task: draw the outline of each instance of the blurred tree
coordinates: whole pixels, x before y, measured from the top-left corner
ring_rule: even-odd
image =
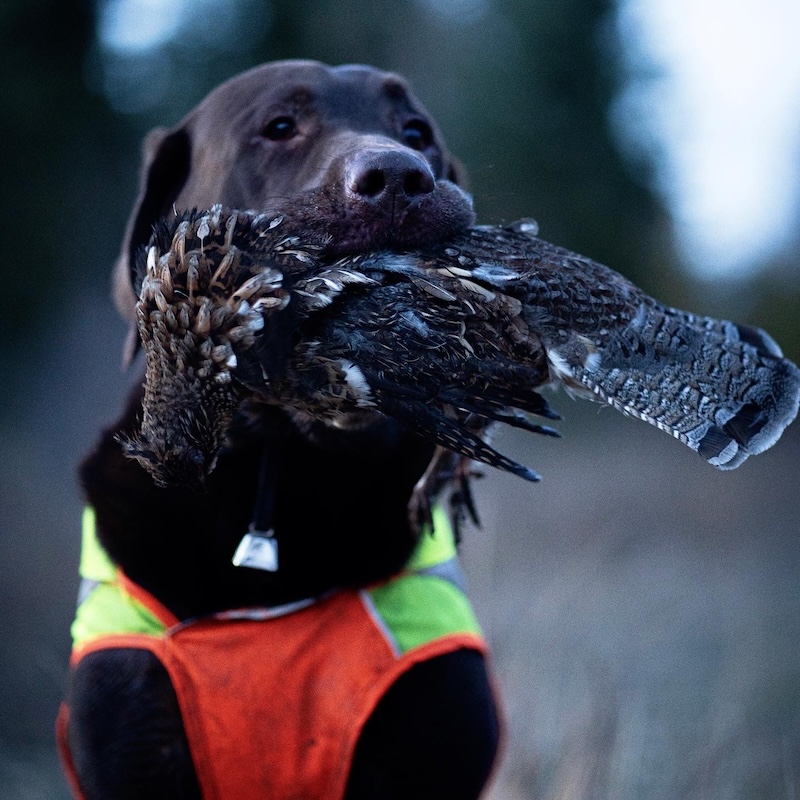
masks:
[[[116,123],[101,99],[92,97],[84,87],[82,66],[94,26],[92,3],[87,0],[5,0],[0,36],[4,66],[0,73],[0,88],[4,108],[0,128],[5,154],[3,169],[4,190],[0,196],[0,218],[5,229],[6,255],[3,261],[3,291],[0,295],[0,334],[3,338],[29,335],[36,310],[49,302],[46,298],[63,299],[63,275],[56,274],[65,242],[72,239],[73,209],[86,196],[103,189],[98,177],[97,155],[104,149],[100,139],[118,134],[108,129]],[[94,168],[84,173],[80,168],[91,160]]]

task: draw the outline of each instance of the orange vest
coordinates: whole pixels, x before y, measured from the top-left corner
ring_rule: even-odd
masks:
[[[180,624],[150,595],[123,578],[124,588],[168,626],[162,635],[110,633],[79,644],[73,654],[73,665],[88,653],[111,647],[135,647],[150,650],[166,667],[176,691],[193,760],[204,800],[305,800],[343,797],[356,743],[366,721],[388,688],[412,665],[459,648],[486,649],[465,596],[452,582],[435,574],[406,573],[370,589],[338,591],[298,609],[251,609]],[[67,706],[63,706],[58,723],[61,754],[76,796],[82,797],[66,744]]]

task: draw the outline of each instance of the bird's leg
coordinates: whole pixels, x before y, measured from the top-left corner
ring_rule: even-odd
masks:
[[[451,510],[456,540],[460,540],[459,525],[467,516],[476,527],[480,527],[480,522],[472,490],[471,478],[482,478],[485,474],[482,466],[471,459],[462,456],[458,461],[453,479],[454,489],[450,497]]]
[[[468,456],[437,446],[433,456],[425,472],[415,485],[408,506],[410,522],[413,530],[419,534],[427,524],[433,530],[432,513],[432,506],[436,497],[449,483],[453,488],[450,499],[451,514],[456,541],[460,540],[459,525],[467,515],[477,527],[480,524],[471,488],[470,479],[484,475],[474,460]],[[477,435],[485,435],[488,429],[486,420],[477,415],[469,414],[463,420],[464,428]],[[451,417],[456,417],[458,413],[453,407],[447,407],[444,412]]]
[[[467,518],[479,527],[480,523],[471,487],[471,479],[483,477],[483,471],[474,460],[438,446],[425,472],[415,485],[408,506],[409,519],[413,530],[417,533],[422,532],[427,525],[429,531],[433,531],[432,508],[435,499],[446,485],[451,484],[453,488],[450,498],[451,519],[456,543],[460,540],[461,523]]]
[[[456,475],[457,463],[462,457],[443,447],[437,445],[428,467],[415,485],[408,504],[409,520],[413,531],[419,534],[427,525],[429,531],[433,531],[432,507],[434,500],[441,490]]]

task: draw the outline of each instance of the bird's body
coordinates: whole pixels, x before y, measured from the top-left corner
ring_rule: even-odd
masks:
[[[128,454],[139,459],[163,484],[210,470],[233,415],[245,398],[256,398],[341,427],[368,425],[377,413],[391,416],[447,449],[534,480],[535,473],[496,452],[484,439],[491,421],[500,421],[540,433],[555,432],[530,422],[525,412],[557,419],[537,390],[547,383],[559,383],[576,394],[592,397],[668,431],[719,468],[728,469],[771,446],[796,415],[800,396],[800,373],[764,331],[664,307],[613,270],[536,238],[534,225],[523,221],[507,228],[482,226],[421,252],[380,252],[350,256],[328,264],[320,259],[325,237],[304,237],[291,218],[213,208],[205,213],[194,212],[156,231],[143,264],[138,323],[148,361],[142,436],[125,444]]]

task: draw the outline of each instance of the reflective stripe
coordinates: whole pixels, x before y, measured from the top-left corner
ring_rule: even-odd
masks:
[[[447,561],[414,571],[415,574],[422,575],[434,576],[448,581],[461,591],[466,594],[467,586],[466,577],[463,572],[458,558],[454,557]]]
[[[308,607],[329,594],[323,596],[303,599],[277,606],[261,607],[250,607],[214,613],[213,618],[219,620],[243,620],[260,621],[272,619],[290,614]]]
[[[93,589],[100,585],[99,581],[88,578],[82,578],[79,586],[77,604],[79,606],[85,601]]]
[[[386,623],[374,600],[371,592],[363,589],[359,594],[362,604],[377,628],[381,633],[386,642],[389,646],[395,658],[399,658],[403,652],[394,632]]]

